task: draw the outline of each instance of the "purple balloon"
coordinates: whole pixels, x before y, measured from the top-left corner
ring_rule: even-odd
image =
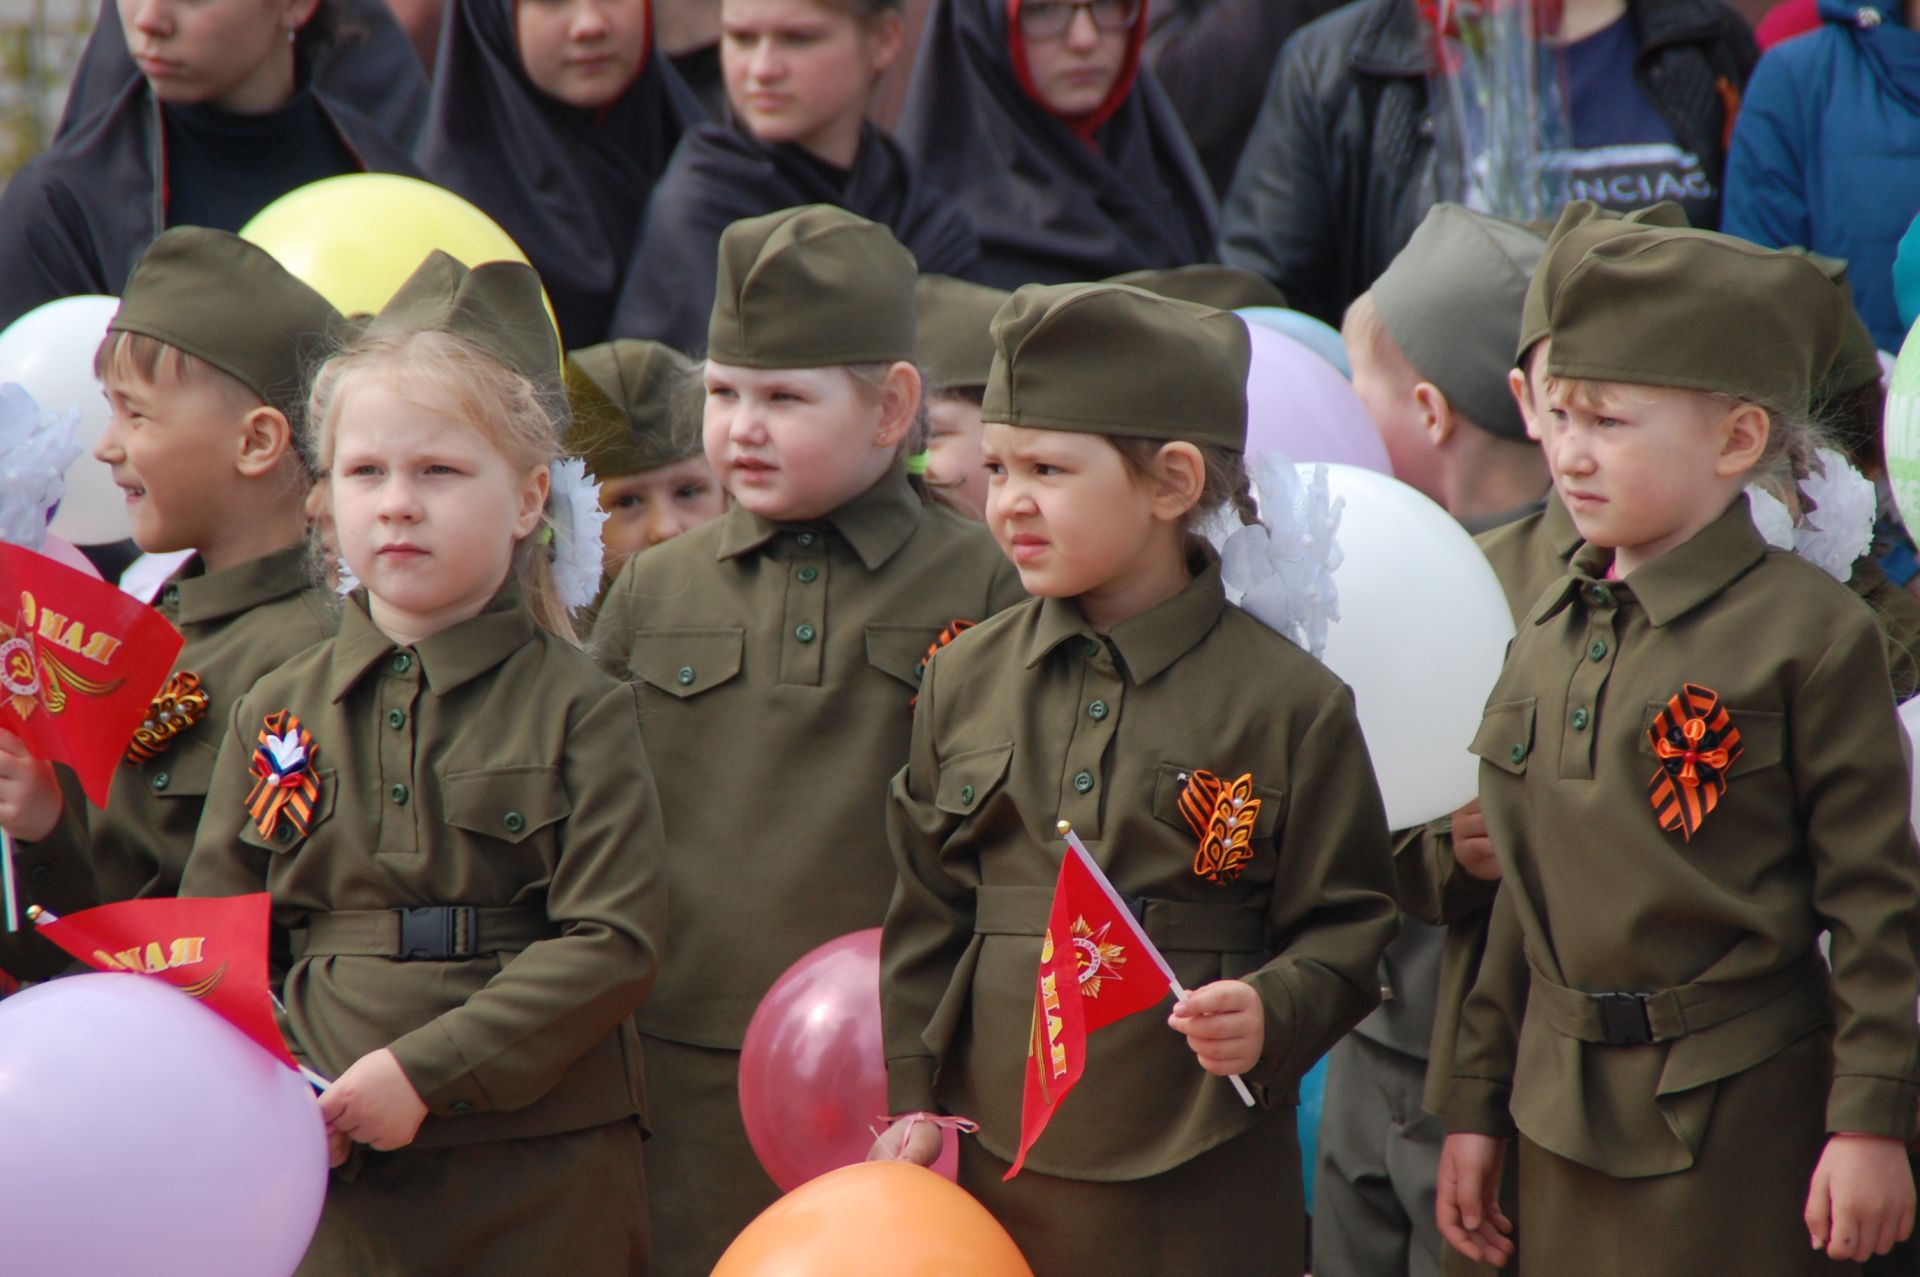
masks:
[[[1248,456],[1277,452],[1293,463],[1327,462],[1349,464],[1392,475],[1386,447],[1366,410],[1345,379],[1325,359],[1294,338],[1255,322],[1246,325],[1253,349],[1247,385],[1248,411]]]
[[[328,1176],[325,1128],[309,1085],[215,1013],[161,982],[137,975],[96,973],[56,980],[0,1001],[0,1237],[6,1238],[6,1269],[43,1277],[91,1277],[119,1273],[156,1277],[287,1277],[300,1262],[318,1222]]]

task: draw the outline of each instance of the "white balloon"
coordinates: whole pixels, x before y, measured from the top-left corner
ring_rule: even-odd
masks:
[[[1343,559],[1333,575],[1340,617],[1329,626],[1323,662],[1351,687],[1391,829],[1407,829],[1455,811],[1477,795],[1478,761],[1468,750],[1515,630],[1504,593],[1490,565],[1465,529],[1442,508],[1403,482],[1358,466],[1327,465],[1331,494],[1345,502],[1337,536]]]
[[[119,304],[112,296],[82,295],[53,300],[22,315],[0,333],[0,382],[13,381],[23,386],[43,411],[64,412],[73,407],[79,410],[77,437],[83,452],[66,473],[66,493],[51,525],[51,532],[79,545],[96,545],[124,540],[131,534],[123,493],[113,484],[109,468],[91,455],[108,424],[108,408],[93,372],[94,355]]]
[[[1920,741],[1920,698],[1908,700],[1899,706],[1899,717],[1906,736],[1905,746],[1908,766],[1913,772],[1916,757],[1920,757],[1920,750],[1915,747]],[[1920,772],[1914,775],[1910,796],[1910,819],[1917,833],[1920,834]]]

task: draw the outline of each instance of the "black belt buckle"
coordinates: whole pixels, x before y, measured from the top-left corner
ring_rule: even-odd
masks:
[[[397,907],[400,925],[399,951],[396,956],[403,960],[447,961],[475,957],[477,936],[475,909],[471,906]]]
[[[1604,1043],[1608,1045],[1639,1045],[1652,1043],[1654,1038],[1648,1014],[1645,994],[1617,993],[1590,994],[1599,1005]]]

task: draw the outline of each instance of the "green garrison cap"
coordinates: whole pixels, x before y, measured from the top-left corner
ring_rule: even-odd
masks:
[[[397,327],[450,333],[476,346],[532,382],[536,389],[556,400],[561,397],[560,367],[561,355],[557,334],[547,313],[539,277],[532,267],[520,262],[491,261],[470,269],[448,254],[435,249],[400,287],[372,321],[371,331]]]
[[[1639,226],[1686,228],[1689,224],[1680,204],[1665,201],[1622,215],[1585,199],[1569,204],[1549,234],[1546,248],[1524,301],[1514,362],[1520,364],[1534,345],[1549,334],[1544,305],[1544,290],[1557,287],[1559,277],[1572,267],[1588,247],[1614,235],[1627,233]],[[1555,252],[1563,240],[1570,244],[1564,252]]]
[[[1114,276],[1103,282],[1128,285],[1163,296],[1227,310],[1251,307],[1285,307],[1287,303],[1281,290],[1265,277],[1251,271],[1223,265],[1199,264],[1165,269],[1142,269]]]
[[[1389,335],[1418,375],[1439,388],[1453,406],[1476,425],[1503,439],[1525,441],[1525,424],[1506,383],[1528,286],[1545,246],[1544,236],[1524,226],[1443,202],[1433,208],[1370,291],[1373,304]]]
[[[721,364],[749,368],[812,368],[915,359],[914,287],[918,272],[913,256],[886,227],[831,205],[809,205],[733,222],[720,237],[714,310],[710,319],[708,357]]]
[[[109,330],[146,336],[183,351],[236,378],[296,425],[302,420],[308,375],[340,334],[341,316],[325,298],[280,266],[266,251],[226,231],[184,225],[161,233],[134,267]]]
[[[1845,301],[1821,268],[1802,253],[1766,249],[1737,238],[1707,231],[1639,226],[1592,245],[1543,292],[1551,340],[1546,370],[1556,376],[1711,391],[1731,395],[1793,414],[1805,413],[1812,384],[1830,368],[1840,347]],[[1549,250],[1550,256],[1574,246],[1570,236]]]
[[[921,275],[915,287],[919,360],[931,390],[966,389],[979,390],[986,385],[995,347],[990,330],[991,321],[1010,295],[1006,291],[940,275]]]
[[[1250,364],[1250,340],[1243,321],[1229,313],[1115,284],[1026,285],[1013,294],[992,322],[995,355],[984,396],[982,420],[1035,428],[1185,441],[1244,451],[1247,421],[1246,382]]]
[[[1819,372],[1812,394],[1815,407],[1881,381],[1883,372],[1879,359],[1877,344],[1855,308],[1847,261],[1806,251],[1806,256],[1819,267],[1829,282],[1841,295],[1845,303],[1841,336],[1831,366]],[[1788,252],[1804,252],[1798,248],[1789,248]]]
[[[666,466],[702,451],[696,364],[673,348],[654,341],[623,339],[574,351],[566,361],[566,380],[573,421],[567,440],[567,450],[585,458],[591,473],[602,479],[633,474]]]

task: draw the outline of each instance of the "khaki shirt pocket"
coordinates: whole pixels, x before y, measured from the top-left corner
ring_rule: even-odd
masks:
[[[1470,752],[1502,771],[1515,775],[1524,775],[1534,742],[1536,698],[1526,698],[1522,700],[1491,704],[1484,710],[1482,723],[1469,747]]]
[[[635,634],[628,664],[631,673],[649,686],[678,699],[691,698],[733,680],[742,670],[745,630],[737,626],[699,629],[642,631]]]
[[[319,790],[305,834],[300,834],[286,817],[282,816],[276,823],[274,836],[270,838],[262,835],[251,814],[242,812],[244,819],[239,834],[239,841],[246,845],[276,854],[286,854],[299,850],[310,837],[331,816],[336,803],[339,780],[337,770],[323,770],[315,773]]]
[[[929,650],[940,632],[939,625],[884,623],[869,623],[864,626],[868,661],[871,666],[898,679],[908,687],[917,689],[922,677]]]
[[[195,740],[179,739],[170,750],[142,764],[138,769],[143,786],[157,799],[189,799],[203,803],[209,791],[218,751]]]
[[[1740,733],[1740,754],[1726,770],[1729,779],[1779,764],[1782,760],[1784,744],[1784,714],[1777,712],[1745,710],[1727,706],[1730,725]],[[1640,753],[1657,764],[1651,733],[1655,719],[1667,706],[1667,702],[1647,702],[1637,743]]]
[[[1000,786],[1007,774],[1015,745],[1011,742],[963,752],[943,761],[935,796],[935,806],[941,811],[958,816],[971,816],[983,809],[992,793]]]
[[[1180,807],[1180,799],[1196,767],[1186,764],[1162,762],[1156,770],[1153,804],[1154,816],[1162,822],[1197,838]],[[1287,790],[1260,785],[1256,776],[1252,796],[1260,802],[1252,835],[1255,840],[1271,839],[1285,812],[1287,804]],[[1214,772],[1226,783],[1237,778],[1220,772]]]
[[[531,765],[466,771],[446,775],[444,782],[444,818],[450,826],[515,845],[568,816],[572,808],[556,767]]]

